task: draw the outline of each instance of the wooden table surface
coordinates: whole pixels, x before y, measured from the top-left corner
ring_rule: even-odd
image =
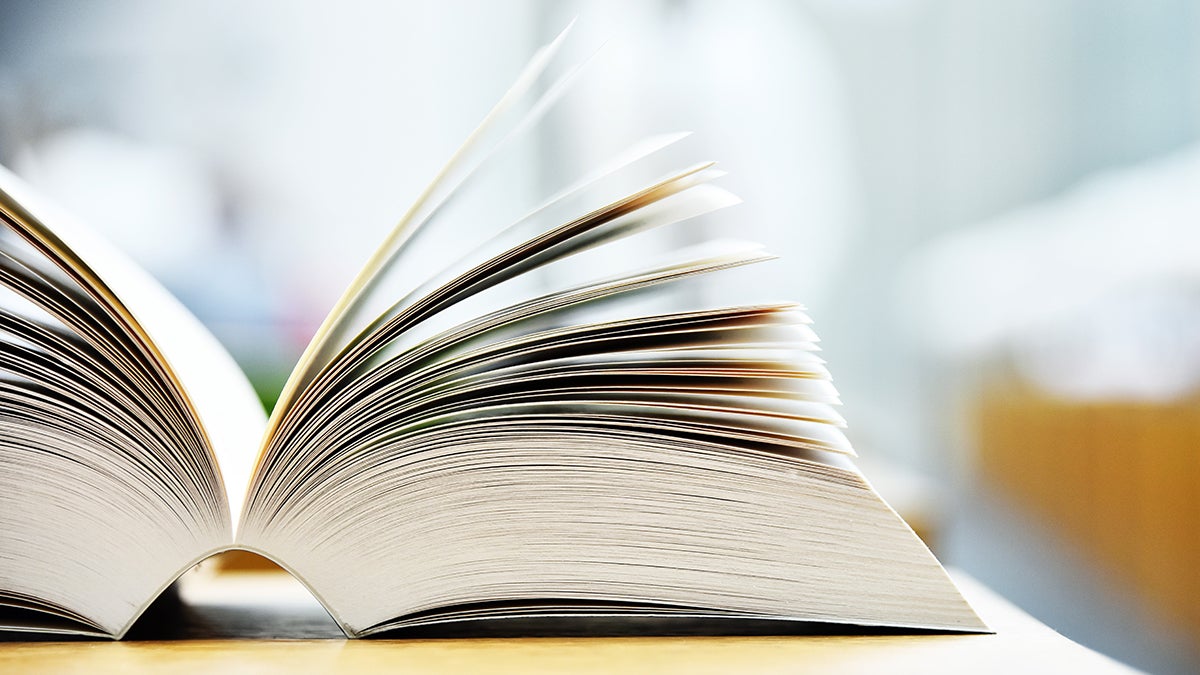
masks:
[[[81,641],[0,642],[0,672],[81,673],[147,671],[173,673],[397,672],[412,673],[650,672],[699,674],[743,672],[894,673],[1126,673],[1134,671],[1060,636],[963,574],[953,575],[974,607],[996,632],[992,635],[866,633],[837,629],[832,634],[654,637],[408,637],[400,639],[345,640],[313,597],[287,575],[268,573],[227,573],[185,580],[176,602],[159,602],[124,642]]]

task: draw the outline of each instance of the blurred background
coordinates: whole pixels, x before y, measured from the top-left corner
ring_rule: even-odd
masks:
[[[1194,672],[1200,665],[1200,54],[1200,3],[1180,1],[1054,0],[822,0],[735,3],[670,0],[631,2],[104,2],[0,0],[0,162],[108,234],[186,302],[244,364],[268,406],[318,322],[378,241],[507,86],[533,51],[575,16],[580,57],[607,40],[579,87],[539,129],[521,169],[496,177],[474,213],[481,221],[525,204],[567,168],[585,167],[644,134],[691,129],[691,159],[716,158],[732,173],[723,182],[747,202],[704,222],[705,231],[759,239],[785,258],[753,274],[758,295],[804,302],[815,319],[867,474],[949,564],[964,569],[1072,639],[1153,672]],[[730,290],[718,282],[707,293],[719,300]]]

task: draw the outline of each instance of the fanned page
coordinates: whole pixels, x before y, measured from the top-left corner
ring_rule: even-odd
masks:
[[[254,388],[229,353],[200,321],[152,277],[111,244],[42,199],[5,169],[0,168],[0,188],[11,197],[10,208],[18,209],[27,235],[73,273],[84,287],[100,295],[106,307],[116,313],[175,388],[182,402],[198,421],[198,429],[219,467],[218,476],[229,496],[220,498],[229,508],[234,527],[243,503],[244,488],[250,477],[255,456],[251,448],[259,444],[267,419]]]
[[[0,280],[5,288],[0,315],[0,461],[6,469],[0,476],[0,628],[121,635],[164,587],[198,560],[231,545],[233,517],[216,454],[241,486],[253,460],[252,448],[265,423],[262,409],[244,376],[218,342],[152,278],[101,239],[46,203],[13,175],[0,168],[0,215],[6,227],[0,242]]]
[[[722,175],[709,161],[685,166],[646,182],[645,169],[684,137],[678,133],[637,143],[597,170],[569,181],[520,219],[459,230],[453,210],[553,104],[578,69],[546,83],[562,36],[544,48],[376,252],[326,320],[291,377],[265,437],[237,536],[239,545],[273,558],[306,583],[350,636],[446,622],[574,615],[729,616],[962,630],[986,630],[931,554],[854,468],[833,389],[802,308],[782,302],[715,307],[684,303],[668,311],[646,312],[646,294],[696,298],[696,279],[772,258],[752,244],[718,240],[654,260],[638,236],[656,228],[684,227],[738,200],[712,182]],[[404,278],[415,240],[441,228],[452,229],[465,244],[430,278]],[[616,248],[629,263],[616,270],[593,254]]]
[[[569,25],[555,40],[538,50],[510,88],[421,194],[401,220],[382,242],[333,307],[305,350],[284,386],[270,418],[257,465],[261,465],[270,442],[299,395],[330,362],[349,336],[356,330],[353,322],[362,316],[364,301],[381,277],[391,269],[399,254],[421,229],[454,194],[456,189],[479,168],[479,155],[487,155],[486,148],[501,144],[509,137],[497,132],[496,128],[530,91],[544,74],[570,31]],[[564,84],[565,80],[541,98],[544,103],[552,102]],[[541,105],[534,114],[526,115],[524,127],[528,127],[545,108]]]

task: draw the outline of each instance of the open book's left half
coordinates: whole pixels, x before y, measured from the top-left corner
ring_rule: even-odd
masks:
[[[241,495],[266,420],[251,386],[227,352],[174,297],[118,251],[46,203],[6,170],[0,167],[0,214],[6,226],[0,241],[0,415],[0,625],[43,631],[121,633],[143,606],[191,564],[231,545],[233,515],[228,494]],[[229,491],[224,481],[241,480]]]

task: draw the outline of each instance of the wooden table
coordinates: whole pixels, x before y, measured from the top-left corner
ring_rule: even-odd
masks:
[[[135,629],[135,636],[121,642],[95,641],[0,642],[0,672],[81,673],[147,671],[185,673],[403,672],[408,673],[655,672],[688,674],[749,672],[884,673],[1128,673],[1132,670],[1064,638],[961,573],[953,574],[973,606],[996,632],[992,635],[856,633],[852,630],[835,630],[835,634],[786,636],[586,637],[429,638],[346,640],[304,588],[285,575],[269,573],[228,573],[185,579],[177,603],[159,603]]]

